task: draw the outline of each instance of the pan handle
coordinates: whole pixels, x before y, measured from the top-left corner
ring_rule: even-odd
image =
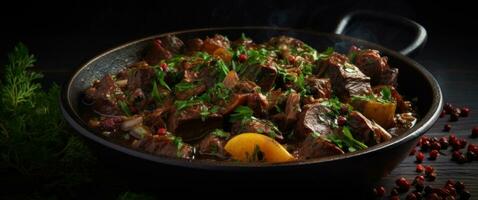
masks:
[[[336,34],[345,34],[346,29],[350,22],[355,18],[376,19],[392,23],[399,24],[408,28],[415,31],[415,36],[412,42],[408,46],[398,52],[404,55],[409,56],[413,56],[417,54],[424,46],[426,42],[427,38],[427,32],[424,27],[416,22],[406,18],[399,16],[386,13],[375,12],[373,11],[360,10],[358,11],[354,11],[349,13],[343,17],[338,24],[335,30]]]

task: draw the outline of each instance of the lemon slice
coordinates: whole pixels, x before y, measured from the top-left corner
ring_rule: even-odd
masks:
[[[263,160],[270,163],[283,162],[291,161],[295,159],[285,148],[274,139],[264,135],[256,133],[243,133],[236,136],[229,140],[225,146],[225,150],[233,157],[231,158],[241,161],[250,162],[259,160]]]

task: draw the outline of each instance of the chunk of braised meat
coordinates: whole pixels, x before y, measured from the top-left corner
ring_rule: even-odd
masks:
[[[296,92],[291,92],[287,98],[285,108],[285,120],[283,125],[285,126],[285,129],[287,129],[292,125],[296,123],[298,118],[298,115],[301,111],[300,103],[301,101],[301,95]]]
[[[105,75],[101,80],[94,83],[94,85],[89,88],[85,91],[85,97],[88,102],[93,102],[93,106],[96,111],[102,114],[111,115],[116,115],[122,113],[118,107],[118,100],[124,100],[125,97],[122,91],[116,86],[114,81],[111,75]]]
[[[301,145],[298,150],[298,155],[299,159],[304,159],[319,158],[329,156],[344,154],[344,151],[332,143],[327,141],[320,137],[316,137],[312,134],[308,136],[307,137]]]
[[[171,108],[170,107],[170,106],[161,107],[157,108],[153,111],[145,116],[145,120],[144,123],[148,126],[152,128],[153,130],[157,130],[160,128],[167,128],[167,125],[166,120]]]
[[[189,55],[195,55],[193,54],[201,50],[204,43],[202,39],[198,38],[194,38],[194,39],[187,40],[186,43],[185,53]]]
[[[261,89],[260,88],[256,83],[252,81],[247,81],[247,80],[245,81],[240,81],[235,85],[233,89],[235,93],[241,93],[239,94],[248,93],[252,93],[257,91]]]
[[[351,96],[371,94],[370,78],[363,74],[355,65],[348,63],[348,59],[343,55],[337,53],[333,53],[327,60],[321,61],[320,66],[326,69],[326,73],[330,79],[332,83],[332,87],[335,93],[343,100],[347,100]]]
[[[185,100],[189,99],[194,96],[199,95],[206,91],[207,89],[206,85],[202,84],[198,84],[196,85],[195,85],[191,88],[184,90],[175,92],[175,96],[177,100]]]
[[[230,41],[225,37],[221,35],[217,34],[212,37],[207,37],[204,41],[202,46],[202,50],[203,50],[212,55],[213,55],[215,51],[221,48],[224,49],[229,49],[230,47]]]
[[[363,115],[356,111],[354,111],[349,114],[348,122],[351,131],[355,139],[359,140],[367,145],[373,145],[390,140],[393,136],[375,122],[368,119]]]
[[[241,121],[234,122],[231,128],[231,133],[233,134],[248,133],[246,132],[253,133],[259,133],[265,135],[266,135],[277,140],[282,141],[284,138],[281,132],[271,121],[263,119],[253,118],[251,119],[245,119]]]
[[[283,45],[293,47],[300,47],[304,45],[304,44],[305,43],[300,40],[292,37],[286,36],[279,36],[277,37],[273,37],[265,44],[269,46],[278,48]]]
[[[276,64],[274,61],[270,60],[263,64],[257,63],[259,64],[254,64],[250,65],[243,70],[239,73],[239,76],[241,80],[247,80],[255,82],[260,88],[261,86],[262,91],[266,92],[273,88],[277,75],[277,69]]]
[[[312,132],[318,133],[322,135],[326,135],[332,133],[331,125],[334,120],[330,115],[332,111],[326,106],[319,103],[309,104],[304,106],[300,115],[299,113],[296,127],[296,131],[297,135],[303,138],[308,137]]]
[[[394,122],[395,120],[395,126],[390,129],[389,130],[390,133],[394,135],[401,135],[412,127],[413,127],[417,120],[417,119],[412,113],[408,112],[407,113],[403,113],[395,115]]]
[[[366,49],[362,50],[357,48],[352,48],[351,51],[352,54],[355,54],[353,62],[363,73],[371,78],[371,84],[374,85],[380,85],[380,84],[396,86],[397,82],[398,70],[397,68],[390,68],[387,57],[380,56],[380,52],[376,50]]]
[[[106,131],[114,133],[118,132],[120,130],[120,126],[124,119],[122,117],[118,117],[117,116],[113,117],[106,117],[102,118],[99,120],[94,119],[90,119],[88,125],[92,128],[98,129],[102,131]]]
[[[209,134],[209,135],[205,137],[199,142],[198,153],[203,156],[216,158],[223,159],[227,158],[227,153],[224,148],[224,147],[226,143],[226,138],[218,136],[214,134]]]
[[[151,65],[155,65],[157,64],[162,60],[168,59],[172,58],[173,55],[179,53],[184,44],[180,39],[175,36],[169,35],[160,38],[156,38],[153,43],[149,50],[147,52],[145,57],[145,61]]]
[[[314,98],[325,98],[327,99],[331,97],[332,89],[332,85],[330,79],[326,78],[319,78],[312,76],[311,76],[306,79],[306,85],[309,86],[310,90],[310,92]]]
[[[188,159],[193,159],[194,148],[188,144],[182,142],[176,139],[176,142],[174,137],[169,135],[165,136],[152,135],[148,135],[141,139],[135,140],[131,143],[133,148],[141,149],[147,152],[162,156],[173,157],[183,158]]]
[[[139,62],[132,65],[128,68],[127,87],[127,89],[131,92],[132,92],[138,88],[140,88],[144,91],[151,91],[152,87],[152,82],[155,73],[153,68],[145,62],[143,61],[144,62]]]
[[[227,115],[231,113],[239,106],[243,105],[247,102],[249,95],[249,93],[244,94],[240,94],[236,93],[237,94],[233,94],[232,96],[226,104],[222,109],[222,113],[223,115]]]
[[[266,96],[265,96],[261,93],[256,91],[256,92],[248,94],[247,101],[247,106],[253,110],[255,116],[264,116],[267,114],[268,102]]]
[[[273,113],[282,112],[285,104],[288,98],[284,92],[282,92],[280,88],[270,91],[267,95],[268,106],[267,111],[268,109],[270,113]]]
[[[173,35],[166,35],[165,37],[161,38],[165,48],[169,50],[171,53],[176,54],[180,53],[182,49],[184,46],[184,42],[180,39],[177,37]]]
[[[277,37],[273,37],[265,44],[267,45],[274,48],[278,49],[280,57],[284,59],[290,59],[292,55],[290,49],[292,48],[296,48],[304,46],[303,42],[295,38],[286,36],[279,36]]]
[[[199,139],[208,133],[212,132],[214,130],[222,127],[223,121],[223,116],[218,113],[211,113],[206,116],[201,116],[201,112],[205,109],[206,106],[209,111],[210,107],[204,104],[197,104],[195,105],[189,106],[181,110],[174,109],[169,116],[168,121],[168,130],[174,133],[185,141],[189,141]]]
[[[239,82],[240,80],[236,72],[232,70],[230,71],[229,71],[225,78],[224,77],[223,83],[226,88],[231,89],[235,87]]]
[[[247,49],[255,47],[256,45],[253,41],[252,39],[248,38],[240,38],[232,42],[231,46],[234,48],[236,48],[240,46],[245,46],[246,48]]]

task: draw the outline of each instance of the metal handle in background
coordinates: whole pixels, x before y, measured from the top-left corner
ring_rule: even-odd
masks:
[[[427,32],[424,27],[416,22],[406,18],[399,16],[385,13],[381,13],[372,11],[366,11],[362,10],[360,11],[355,11],[348,14],[343,17],[340,21],[335,30],[335,34],[344,34],[345,29],[349,23],[353,18],[362,16],[363,17],[373,18],[398,23],[411,28],[415,30],[415,37],[412,43],[405,48],[399,51],[401,54],[409,56],[416,54],[424,45],[427,39]]]

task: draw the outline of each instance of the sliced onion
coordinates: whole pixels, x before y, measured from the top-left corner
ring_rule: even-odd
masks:
[[[124,131],[128,131],[132,129],[134,127],[142,123],[143,121],[143,117],[141,116],[136,116],[134,117],[133,117],[124,121],[121,125],[121,129]]]
[[[115,82],[118,87],[123,87],[127,85],[128,81],[127,79],[122,79],[124,80],[119,80]]]
[[[144,126],[142,125],[137,125],[131,129],[129,133],[134,137],[138,139],[142,139],[144,138],[152,135],[150,130]]]

